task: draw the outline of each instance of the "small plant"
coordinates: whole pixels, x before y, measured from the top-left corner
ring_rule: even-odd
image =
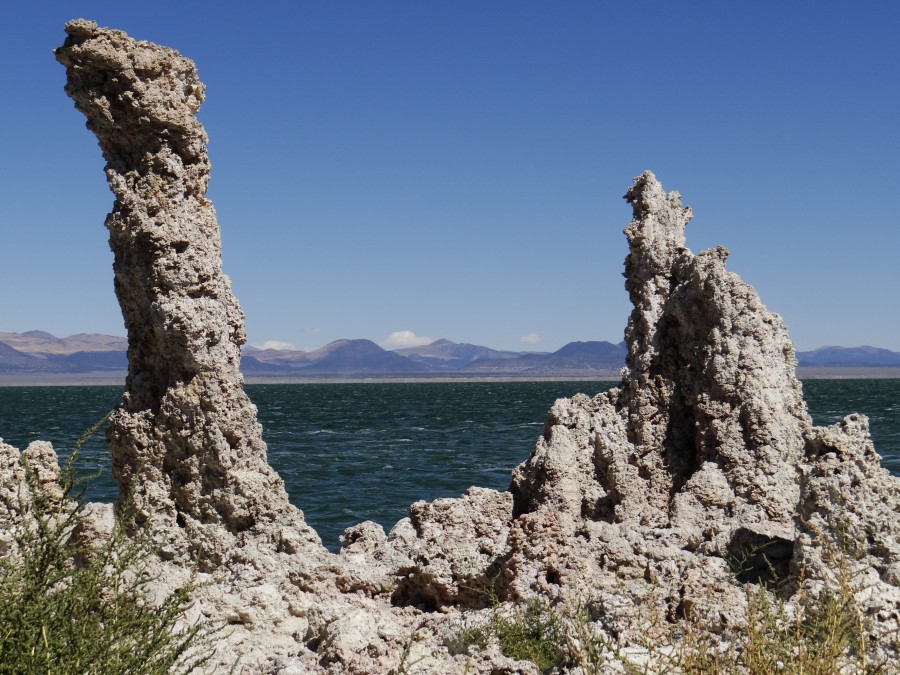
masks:
[[[466,649],[473,646],[484,650],[491,642],[496,641],[505,656],[517,660],[527,660],[532,662],[543,672],[559,664],[565,651],[566,639],[566,629],[560,616],[542,599],[535,598],[522,605],[504,609],[495,599],[489,621],[481,625],[464,627],[454,638],[456,648]]]
[[[543,672],[557,666],[576,666],[586,675],[610,672],[639,673],[674,672],[690,675],[710,675],[796,673],[808,675],[868,674],[895,672],[872,664],[867,657],[868,624],[856,604],[857,587],[849,558],[838,551],[834,558],[836,581],[814,597],[796,597],[793,610],[764,584],[748,586],[746,622],[720,633],[714,633],[690,616],[668,627],[668,637],[660,644],[647,644],[648,663],[641,666],[629,662],[614,638],[596,630],[589,613],[581,607],[572,614],[560,614],[539,598],[509,610],[496,602],[486,623],[465,626],[455,637],[455,647],[484,649],[491,643],[497,644],[505,655],[514,659],[531,661]],[[665,633],[667,621],[661,615],[651,617],[651,633]]]
[[[566,617],[566,652],[571,663],[578,666],[585,675],[603,675],[614,660],[621,664],[627,674],[629,671],[629,664],[622,658],[618,647],[612,638],[604,634],[598,634],[592,623],[590,612],[587,608],[580,606],[571,615]]]
[[[493,629],[501,649],[506,656],[518,660],[528,660],[534,663],[542,672],[552,667],[559,659],[561,648],[565,641],[565,629],[558,615],[543,600],[535,598],[526,603],[524,607],[509,617],[496,613]]]
[[[405,643],[398,665],[389,671],[389,675],[409,675],[414,667],[421,661],[423,657],[413,658],[413,648],[415,643],[422,638],[418,632],[422,627],[422,623],[414,629]]]
[[[879,672],[868,663],[866,638],[868,626],[856,603],[856,587],[848,558],[841,553],[835,561],[837,576],[836,584],[825,588],[814,598],[802,595],[798,598],[796,616],[790,616],[781,600],[771,599],[761,587],[755,596],[750,595],[748,607],[747,637],[740,660],[753,673],[771,672],[775,669],[821,675],[844,672],[864,673]]]
[[[211,638],[220,628],[216,625],[200,622],[185,627],[184,618],[194,586],[192,581],[157,605],[150,601],[150,588],[154,580],[147,572],[150,550],[144,541],[127,536],[128,516],[120,514],[108,539],[96,548],[81,544],[75,534],[85,521],[84,504],[71,498],[75,484],[73,462],[81,445],[88,439],[84,436],[71,454],[60,475],[61,496],[48,494],[23,456],[30,499],[29,510],[16,537],[17,552],[0,561],[0,675],[41,673],[66,674],[138,674],[189,673],[206,663],[212,654]]]
[[[689,616],[675,627],[679,638],[670,642],[675,648],[670,664],[680,672],[702,674],[746,673],[763,675],[771,673],[802,673],[808,675],[836,675],[840,673],[868,673],[895,672],[872,664],[868,656],[869,621],[860,610],[856,597],[862,589],[853,565],[859,554],[837,524],[834,540],[819,533],[824,555],[831,565],[834,576],[815,596],[808,594],[803,573],[796,581],[797,593],[789,606],[781,597],[788,580],[775,577],[770,588],[766,582],[747,586],[747,611],[744,626],[732,628],[721,635],[712,634]]]

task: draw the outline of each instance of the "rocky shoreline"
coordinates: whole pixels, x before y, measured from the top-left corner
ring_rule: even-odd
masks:
[[[282,480],[266,462],[266,448],[238,367],[244,335],[242,312],[223,273],[215,211],[205,195],[209,174],[205,132],[195,117],[205,94],[193,63],[176,52],[79,19],[66,25],[67,40],[55,55],[67,69],[67,91],[99,140],[116,204],[107,218],[117,291],[129,335],[129,368],[124,399],[111,418],[108,438],[115,477],[136,514],[136,526],[156,544],[155,574],[171,590],[186,584],[196,561],[199,581],[189,619],[224,620],[230,627],[217,643],[213,669],[224,673],[237,660],[247,673],[537,673],[535,662],[508,654],[496,640],[461,640],[494,620],[533,605],[562,618],[568,649],[553,666],[558,673],[624,672],[625,664],[665,671],[678,633],[682,650],[698,649],[682,639],[688,626],[700,627],[723,650],[741,634],[756,598],[771,595],[798,617],[809,598],[823,598],[843,570],[854,579],[853,607],[865,620],[865,657],[873,663],[897,664],[900,621],[900,481],[881,467],[863,415],[851,415],[832,427],[814,427],[805,408],[794,351],[782,319],[766,309],[753,289],[724,267],[728,252],[721,247],[692,255],[683,234],[692,213],[648,171],[636,178],[626,197],[634,216],[625,231],[630,249],[625,265],[626,287],[634,308],[626,326],[627,360],[619,385],[606,393],[557,400],[529,459],[514,470],[508,492],[472,487],[458,498],[415,503],[389,533],[370,521],[346,530],[339,555],[330,554],[287,497]],[[51,490],[59,467],[48,443],[33,443],[24,452],[0,443],[0,554],[16,555],[11,536],[28,521],[25,459]],[[83,538],[101,540],[111,532],[112,506],[92,504]]]

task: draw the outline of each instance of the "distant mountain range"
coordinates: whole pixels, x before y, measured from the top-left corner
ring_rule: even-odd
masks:
[[[801,352],[797,354],[800,366],[813,367],[817,366],[862,367],[900,367],[900,352],[868,346],[852,348],[828,346],[807,352]]]
[[[616,345],[606,342],[573,342],[552,353],[500,351],[477,345],[456,343],[443,339],[424,346],[387,351],[367,339],[335,341],[317,350],[306,352],[245,348],[242,360],[242,370],[247,374],[281,373],[351,375],[441,375],[458,374],[471,377],[533,374],[542,376],[554,373],[580,373],[602,375],[616,375],[624,362],[626,351],[624,343]]]
[[[13,373],[34,373],[59,374],[95,372],[123,372],[127,369],[126,338],[95,334],[76,334],[63,339],[41,331],[29,331],[24,333],[0,333],[0,374]]]
[[[519,352],[494,350],[486,347],[441,339],[427,345],[387,351],[368,339],[336,340],[313,351],[262,349],[246,346],[242,356],[242,370],[250,378],[407,377],[547,377],[558,376],[615,377],[624,363],[626,348],[624,342],[616,344],[603,341],[573,342],[554,352]],[[96,334],[79,334],[60,339],[41,330],[23,333],[0,333],[0,376],[96,374],[122,377],[127,367],[126,338]],[[856,348],[826,347],[797,354],[801,369],[846,368],[900,368],[900,352],[865,346]]]

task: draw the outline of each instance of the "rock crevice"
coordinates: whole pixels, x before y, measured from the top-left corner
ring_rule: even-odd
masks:
[[[629,355],[618,387],[593,397],[582,394],[555,402],[529,459],[514,469],[508,492],[472,488],[459,498],[415,503],[389,533],[367,521],[345,531],[340,554],[330,555],[288,500],[281,480],[268,464],[255,409],[243,392],[238,350],[245,339],[242,313],[221,267],[219,232],[213,207],[205,198],[209,174],[205,132],[195,116],[206,94],[192,62],[175,52],[78,19],[66,25],[67,41],[55,54],[68,71],[66,89],[98,138],[115,204],[106,221],[114,257],[115,286],[129,333],[129,371],[125,397],[111,418],[109,438],[114,473],[138,520],[160,546],[155,576],[175,589],[186,580],[192,557],[201,562],[195,612],[230,623],[213,662],[227,671],[238,657],[250,673],[537,672],[532,665],[506,657],[495,647],[465,654],[455,645],[468,620],[489,621],[486,597],[508,612],[514,603],[539,597],[564,614],[588,610],[592,627],[625,648],[644,644],[684,617],[714,633],[742,625],[747,612],[747,585],[778,580],[788,605],[832,585],[841,561],[860,584],[855,604],[872,621],[872,658],[898,662],[893,634],[900,626],[900,482],[881,467],[862,414],[827,428],[813,426],[804,403],[793,348],[782,319],[765,308],[753,288],[725,268],[727,251],[720,247],[694,255],[686,247],[685,230],[692,213],[648,171],[635,179],[625,198],[632,205],[624,283],[634,307],[625,332]],[[28,501],[23,462],[31,462],[52,494],[57,460],[48,444],[34,444],[24,454],[0,442],[0,555],[15,555],[13,534],[27,521]]]

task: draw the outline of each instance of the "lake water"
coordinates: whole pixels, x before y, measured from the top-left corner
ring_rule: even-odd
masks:
[[[387,529],[406,514],[408,505],[417,500],[460,495],[470,484],[506,490],[512,467],[526,459],[542,431],[546,414],[555,399],[581,392],[592,395],[612,387],[614,382],[381,383],[345,384],[249,385],[246,390],[258,408],[271,463],[284,479],[292,502],[302,509],[329,548],[335,549],[342,529],[367,519],[381,523]],[[63,457],[84,431],[119,403],[122,387],[86,387],[0,387],[0,438],[21,449],[34,440],[49,440]],[[803,384],[807,403],[816,425],[830,424],[855,411],[869,415],[874,444],[889,471],[900,476],[900,380],[808,380]],[[109,471],[109,459],[102,430],[81,449],[79,469],[100,474],[91,482],[87,498],[98,501],[113,501],[118,493]]]

